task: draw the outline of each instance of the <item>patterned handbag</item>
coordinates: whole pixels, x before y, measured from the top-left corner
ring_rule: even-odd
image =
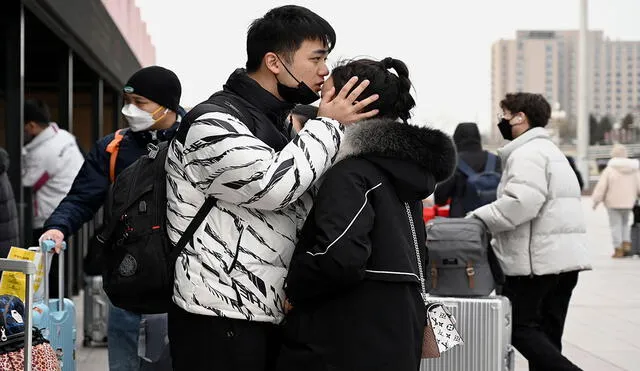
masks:
[[[0,370],[14,371],[23,370],[24,362],[24,332],[6,336],[0,336]],[[50,344],[43,336],[41,331],[37,328],[33,328],[32,353],[32,370],[37,371],[60,371],[60,362],[54,350]]]
[[[442,303],[435,302],[431,303],[428,302],[423,270],[418,241],[412,214],[409,204],[405,202],[405,205],[411,228],[417,260],[420,282],[422,291],[421,293],[426,307],[427,315],[423,338],[422,351],[422,358],[439,358],[442,353],[464,342],[455,326],[456,321],[454,317]]]

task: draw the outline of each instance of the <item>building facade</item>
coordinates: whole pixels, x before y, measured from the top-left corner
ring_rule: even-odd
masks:
[[[543,94],[553,106],[558,106],[567,113],[568,120],[575,120],[577,115],[579,31],[517,31],[515,39],[496,41],[492,46],[492,123],[500,111],[499,102],[509,92],[525,91]],[[615,122],[627,114],[636,112],[640,106],[640,41],[620,41],[607,39],[602,31],[590,31],[588,35],[589,50],[587,67],[589,100],[588,105],[590,113],[597,117],[610,116]],[[499,138],[498,131],[495,127],[492,131],[493,140]]]

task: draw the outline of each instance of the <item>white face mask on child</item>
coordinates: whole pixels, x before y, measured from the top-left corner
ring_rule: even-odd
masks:
[[[157,119],[153,119],[153,116],[163,109],[163,107],[159,107],[155,112],[151,113],[144,111],[135,105],[133,104],[126,104],[121,111],[125,117],[132,131],[136,132],[141,131],[148,130],[152,126],[158,121],[165,117],[168,111],[165,107],[165,110],[162,116]]]

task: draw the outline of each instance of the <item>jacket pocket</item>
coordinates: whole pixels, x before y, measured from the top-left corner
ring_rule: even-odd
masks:
[[[239,254],[243,235],[245,230],[245,226],[243,225],[239,231],[239,235],[236,243],[234,256],[227,270],[227,274],[230,274],[234,269],[237,263],[238,258]]]

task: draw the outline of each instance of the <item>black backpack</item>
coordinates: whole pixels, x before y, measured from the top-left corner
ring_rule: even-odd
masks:
[[[174,247],[169,240],[166,229],[166,208],[167,208],[165,163],[169,147],[169,142],[162,142],[157,145],[149,144],[149,153],[136,161],[120,173],[111,187],[107,204],[107,224],[97,240],[103,250],[102,263],[103,287],[114,306],[133,312],[146,314],[167,312],[172,304],[175,262],[180,253],[215,204],[215,199],[208,198],[197,213]],[[196,106],[183,118],[174,140],[184,140],[189,127],[193,121],[206,112],[222,112],[230,114],[241,120],[253,132],[255,127],[253,118],[240,98],[231,95],[225,92],[220,92],[215,94],[207,101]]]

